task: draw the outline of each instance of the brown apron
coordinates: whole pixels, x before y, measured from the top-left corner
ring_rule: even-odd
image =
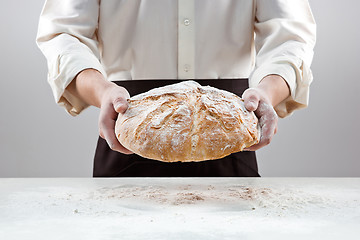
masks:
[[[100,137],[99,138],[94,159],[93,177],[98,177],[260,177],[258,170],[255,152],[240,152],[232,154],[221,159],[198,162],[180,163],[182,162],[168,163],[144,158],[135,154],[127,155],[111,150],[108,146],[105,140]],[[153,88],[175,83],[183,80],[130,80],[128,81],[116,81],[115,83],[126,88],[129,92],[131,96],[147,91]],[[209,85],[221,89],[229,91],[241,96],[244,90],[248,88],[248,79],[203,79],[205,80],[195,80],[202,85]]]

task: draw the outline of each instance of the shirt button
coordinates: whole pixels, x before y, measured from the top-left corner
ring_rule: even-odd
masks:
[[[183,69],[184,69],[185,72],[189,72],[190,68],[190,65],[186,64],[185,64]]]
[[[190,25],[190,21],[187,17],[186,20],[185,18],[183,22],[185,26],[189,26]]]

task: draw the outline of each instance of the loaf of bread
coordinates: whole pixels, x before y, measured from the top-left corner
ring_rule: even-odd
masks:
[[[120,143],[126,148],[143,157],[166,162],[180,162],[201,161],[222,158],[234,152],[242,151],[243,149],[259,142],[258,120],[254,113],[246,110],[242,99],[235,94],[209,86],[202,86],[194,81],[184,81],[175,84],[153,89],[147,92],[131,97],[128,101],[128,108],[124,114],[119,114],[116,124],[115,133]]]

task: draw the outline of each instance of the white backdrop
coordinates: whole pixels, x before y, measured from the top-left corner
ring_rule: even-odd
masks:
[[[97,138],[97,121],[98,109],[89,108],[76,118],[67,115],[64,110],[56,105],[46,79],[47,72],[45,59],[36,46],[35,40],[39,15],[43,4],[43,0],[20,1],[9,1],[1,0],[0,17],[1,40],[0,85],[0,177],[85,177],[92,176],[93,157]],[[360,130],[360,113],[358,96],[360,89],[360,82],[358,71],[360,67],[360,35],[358,13],[360,2],[355,0],[331,1],[309,0],[318,26],[318,38],[312,67],[314,79],[311,89],[310,107],[296,112],[293,116],[280,120],[278,133],[271,144],[258,152],[258,162],[261,176],[269,176],[360,177],[360,159],[358,155]]]

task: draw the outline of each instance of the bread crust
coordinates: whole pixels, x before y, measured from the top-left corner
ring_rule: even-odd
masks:
[[[115,133],[120,143],[126,148],[143,157],[166,162],[182,162],[201,161],[222,158],[232,153],[240,151],[259,142],[258,120],[254,113],[246,110],[242,99],[235,94],[209,86],[202,86],[194,81],[186,81],[153,89],[147,92],[131,97],[128,101],[129,106],[124,114],[119,114],[116,124]]]

